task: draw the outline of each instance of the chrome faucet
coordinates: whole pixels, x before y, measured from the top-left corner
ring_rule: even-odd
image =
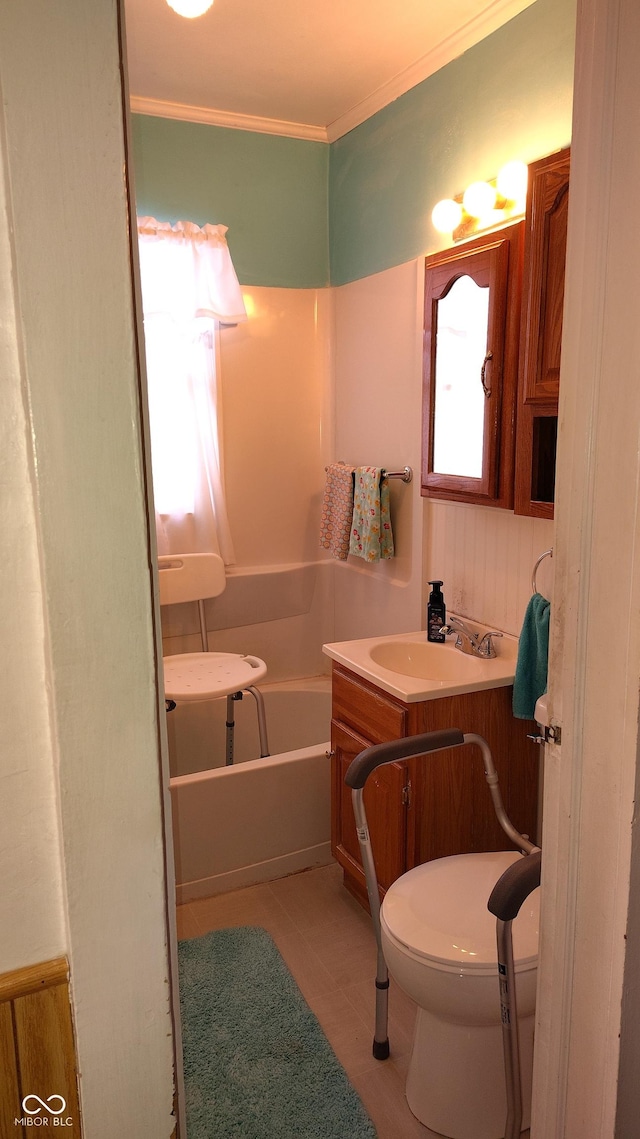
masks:
[[[471,629],[459,618],[452,616],[446,625],[441,627],[440,632],[446,635],[455,633],[457,637],[455,647],[465,654],[487,659],[494,659],[497,655],[492,639],[502,637],[503,633],[496,631],[485,632],[482,636]]]

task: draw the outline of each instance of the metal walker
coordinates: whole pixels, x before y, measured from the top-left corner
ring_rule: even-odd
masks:
[[[508,1119],[505,1139],[513,1139],[518,1135],[522,1109],[515,1001],[513,954],[511,938],[511,918],[502,916],[512,912],[515,897],[520,899],[513,916],[517,914],[523,901],[539,882],[540,849],[513,826],[505,811],[493,758],[486,740],[478,735],[451,729],[431,732],[369,747],[358,754],[350,764],[344,781],[352,790],[352,800],[371,913],[377,945],[376,1004],[373,1056],[381,1061],[389,1057],[388,1020],[389,975],[382,948],[380,920],[380,897],[364,802],[364,788],[368,777],[376,768],[385,764],[428,755],[433,752],[469,744],[477,745],[482,753],[485,775],[498,821],[510,841],[524,854],[531,856],[516,863],[503,874],[491,896],[497,898],[494,913],[500,912],[498,922],[498,960],[505,963],[504,992],[501,973],[501,999],[507,1001],[507,1030],[503,1003],[503,1038],[507,1089]],[[538,881],[530,885],[536,875],[536,864]],[[521,893],[526,883],[527,893]],[[516,886],[511,885],[515,876]]]

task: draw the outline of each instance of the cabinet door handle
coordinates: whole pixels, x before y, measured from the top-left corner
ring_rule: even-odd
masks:
[[[480,373],[481,382],[485,397],[489,398],[491,395],[491,388],[486,385],[486,369],[487,363],[493,359],[493,353],[489,350],[485,356]]]
[[[325,750],[325,757],[328,759],[332,759],[335,755],[335,751],[336,750],[333,749],[329,750]]]

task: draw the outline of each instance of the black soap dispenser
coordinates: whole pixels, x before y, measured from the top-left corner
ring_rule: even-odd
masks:
[[[446,622],[446,609],[443,595],[441,591],[442,581],[431,581],[427,584],[432,586],[427,608],[427,640],[436,643],[445,643],[445,634],[440,631]]]

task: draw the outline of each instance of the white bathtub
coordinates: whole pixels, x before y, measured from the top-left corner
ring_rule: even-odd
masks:
[[[225,700],[189,707],[173,735],[174,776],[170,779],[178,904],[264,881],[330,862],[330,761],[328,757],[330,726],[330,680],[321,677],[260,686],[264,696],[271,755],[265,758],[247,758],[258,753],[255,702],[250,696],[236,704],[237,730],[236,762],[232,767],[215,766],[203,771],[202,724],[216,737],[211,746],[212,763],[224,763],[224,738]],[[188,710],[197,709],[198,726],[189,722]],[[186,742],[191,734],[195,745],[190,760]]]

